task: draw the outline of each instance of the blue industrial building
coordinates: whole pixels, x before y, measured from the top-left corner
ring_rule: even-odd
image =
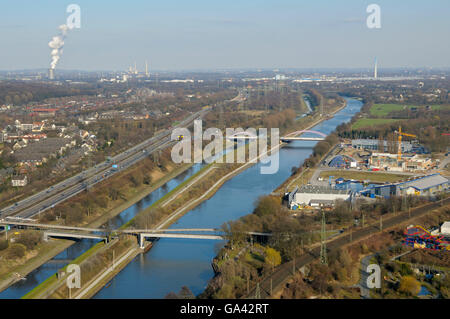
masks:
[[[432,196],[444,191],[448,191],[450,186],[449,180],[445,177],[439,174],[432,174],[407,181],[398,183],[375,186],[361,191],[362,195],[370,197],[382,197],[387,198],[391,196],[405,196],[409,195],[428,196]]]

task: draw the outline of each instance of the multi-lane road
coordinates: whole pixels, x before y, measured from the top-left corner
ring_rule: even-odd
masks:
[[[37,214],[49,209],[71,197],[119,172],[124,170],[143,159],[150,154],[160,149],[162,149],[174,143],[171,139],[172,130],[179,127],[187,127],[191,125],[195,119],[202,118],[210,109],[204,109],[189,116],[173,128],[166,130],[123,152],[113,157],[63,181],[37,193],[0,210],[0,219],[7,217],[31,218]]]

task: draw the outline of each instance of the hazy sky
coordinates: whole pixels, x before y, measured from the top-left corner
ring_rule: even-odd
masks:
[[[91,70],[123,70],[136,61],[141,70],[147,58],[152,69],[278,68],[291,67],[301,68],[316,67],[368,67],[373,64],[374,58],[378,57],[380,67],[450,67],[450,0],[307,0],[135,0],[0,0],[0,70],[32,68],[48,68],[50,61],[50,50],[48,43],[58,32],[57,27],[67,21],[66,7],[73,2],[81,6],[81,28],[70,32],[65,42],[64,52],[57,68]],[[381,6],[381,29],[368,29],[366,25],[366,8],[371,2]]]

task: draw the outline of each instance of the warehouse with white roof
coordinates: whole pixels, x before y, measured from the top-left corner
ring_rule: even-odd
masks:
[[[448,190],[449,186],[449,180],[445,177],[439,174],[434,174],[426,176],[398,184],[399,191],[400,195],[433,195],[439,192]]]
[[[446,222],[444,222],[441,226],[441,234],[445,236],[450,236],[450,222],[448,221]]]
[[[450,186],[449,180],[445,177],[439,174],[434,174],[421,177],[415,179],[399,183],[390,184],[386,184],[369,188],[362,191],[361,194],[366,196],[375,197],[380,196],[378,197],[403,196],[411,195],[424,196],[432,196],[442,192],[448,191]]]
[[[291,209],[295,209],[303,207],[308,207],[316,209],[327,207],[333,207],[336,200],[349,200],[351,197],[351,190],[341,190],[333,189],[326,187],[319,186],[305,185],[289,194],[289,205]]]

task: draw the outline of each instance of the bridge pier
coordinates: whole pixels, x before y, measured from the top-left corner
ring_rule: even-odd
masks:
[[[49,231],[45,231],[43,235],[44,241],[48,241],[50,237],[57,238],[66,238],[78,240],[81,239],[97,239],[105,242],[106,245],[109,241],[107,236],[97,235],[85,234],[73,233],[55,232]]]
[[[145,247],[145,237],[141,232],[139,235],[139,247],[142,249],[146,248]]]

